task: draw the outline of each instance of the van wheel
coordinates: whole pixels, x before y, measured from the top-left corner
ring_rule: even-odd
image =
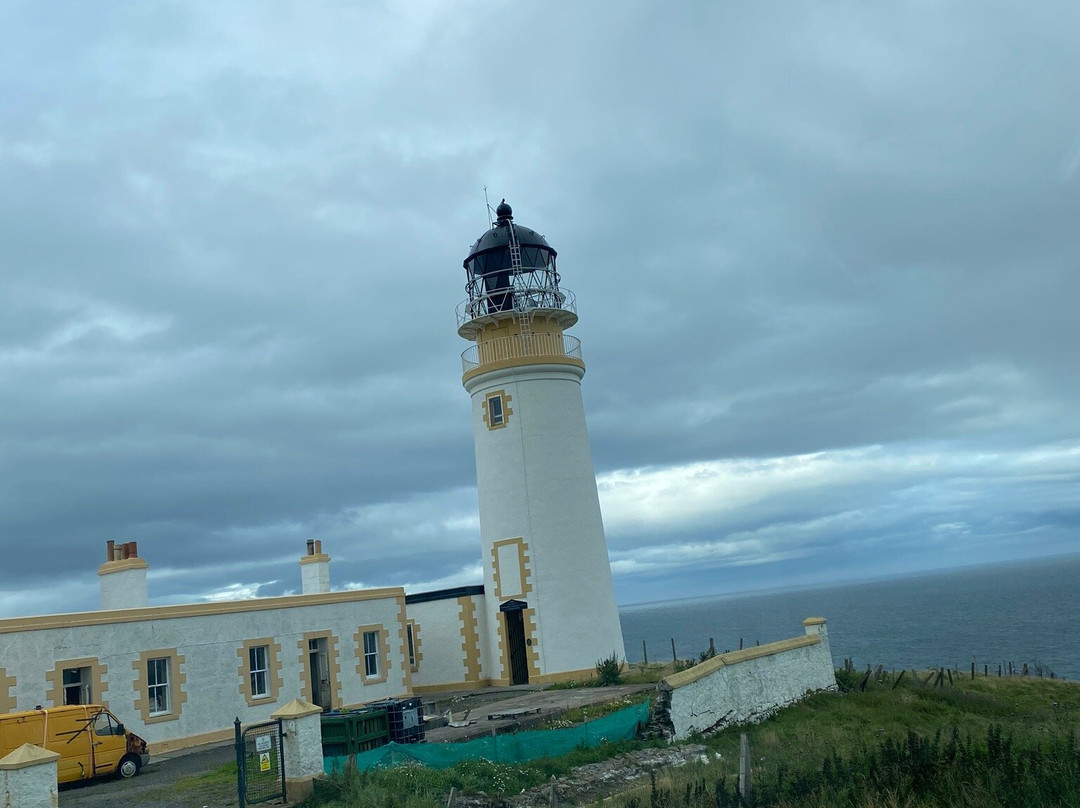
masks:
[[[125,779],[132,777],[139,772],[140,762],[139,758],[133,755],[126,755],[120,762],[117,768],[118,776]]]

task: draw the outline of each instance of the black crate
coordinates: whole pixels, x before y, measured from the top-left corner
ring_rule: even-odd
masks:
[[[425,738],[422,700],[417,697],[404,699],[392,699],[371,703],[368,708],[386,711],[389,737],[392,742],[404,744],[422,742]]]

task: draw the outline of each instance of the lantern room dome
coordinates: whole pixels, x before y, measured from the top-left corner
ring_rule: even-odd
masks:
[[[511,225],[513,218],[512,208],[504,199],[496,208],[497,221],[492,227],[478,238],[471,247],[463,265],[466,269],[470,269],[470,262],[479,255],[499,251],[509,250]],[[522,248],[522,266],[527,267],[535,267],[546,266],[557,254],[542,235],[527,227],[515,223],[512,225],[518,246]],[[504,262],[481,261],[483,264]],[[536,248],[540,248],[543,252],[538,252]]]

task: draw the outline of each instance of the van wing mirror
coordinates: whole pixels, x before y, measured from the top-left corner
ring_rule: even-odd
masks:
[[[116,727],[115,734],[123,736],[125,733],[125,727],[123,723],[118,723]]]

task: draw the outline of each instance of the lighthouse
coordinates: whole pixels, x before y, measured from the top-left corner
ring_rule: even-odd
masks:
[[[475,343],[463,353],[463,387],[471,395],[484,575],[488,668],[494,684],[546,683],[593,676],[597,660],[613,655],[625,657],[585,420],[581,384],[585,371],[579,339],[564,333],[578,321],[574,294],[561,286],[555,251],[541,234],[514,222],[513,211],[504,201],[496,209],[497,222],[473,244],[465,261],[467,299],[458,306],[458,335]]]

